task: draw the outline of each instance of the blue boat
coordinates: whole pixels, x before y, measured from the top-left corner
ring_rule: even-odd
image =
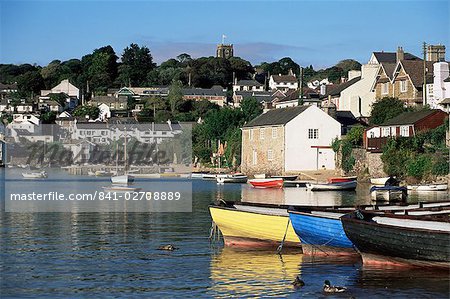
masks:
[[[347,237],[344,231],[340,218],[341,216],[350,211],[338,210],[327,210],[318,208],[314,208],[309,210],[288,209],[290,219],[295,232],[299,236],[302,245],[303,253],[309,255],[353,255],[357,254],[352,242]]]

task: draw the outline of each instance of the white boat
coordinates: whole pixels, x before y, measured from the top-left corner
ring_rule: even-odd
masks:
[[[115,184],[119,184],[126,185],[131,183],[134,181],[134,177],[130,175],[126,174],[124,175],[112,176],[111,179],[112,183]]]
[[[48,176],[48,174],[44,171],[40,171],[42,172],[28,172],[22,173],[22,176],[27,179],[38,179],[47,178]]]
[[[221,176],[216,178],[218,184],[231,183],[246,183],[247,181],[247,177],[246,175],[238,174],[232,174],[234,175],[229,175],[225,177]]]
[[[357,181],[350,181],[348,182],[328,183],[307,183],[306,186],[307,189],[313,191],[338,191],[351,190],[355,190],[357,185]]]
[[[386,182],[389,178],[390,177],[385,177],[381,178],[372,178],[370,179],[370,183],[373,185],[380,185],[384,186]]]
[[[372,186],[370,189],[370,193],[372,200],[377,201],[403,201],[406,199],[407,195],[407,188],[405,187],[393,186],[381,186],[383,187],[376,186]]]
[[[94,176],[97,174],[93,171],[89,170],[87,174],[89,175],[87,176]]]
[[[266,178],[266,174],[255,174],[254,177],[256,179],[265,179]]]
[[[121,185],[117,185],[115,186],[109,186],[101,187],[107,192],[136,192],[141,190],[141,188],[126,186]]]
[[[445,191],[448,189],[448,185],[446,184],[430,184],[426,185],[408,185],[407,188],[408,190],[420,192],[421,191]]]
[[[211,174],[204,174],[202,177],[203,180],[217,180],[217,178],[221,177],[225,177],[228,175],[226,174],[213,174],[209,173]]]

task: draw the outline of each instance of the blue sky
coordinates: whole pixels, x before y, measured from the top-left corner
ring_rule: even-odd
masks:
[[[119,57],[125,47],[132,42],[149,47],[155,61],[159,63],[184,52],[194,57],[215,55],[216,44],[221,41],[222,33],[227,36],[226,42],[234,44],[235,54],[256,64],[265,61],[273,61],[289,56],[302,65],[312,64],[317,68],[329,66],[343,59],[353,58],[366,63],[372,51],[394,51],[397,46],[403,46],[404,50],[420,56],[422,42],[445,44],[450,49],[449,21],[450,1],[245,1],[94,1],[16,1],[0,0],[0,63],[36,63],[44,66],[54,59],[64,60],[81,57],[102,46],[112,45]]]

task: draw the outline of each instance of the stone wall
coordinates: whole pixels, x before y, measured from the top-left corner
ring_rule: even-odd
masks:
[[[385,177],[387,176],[383,169],[383,163],[381,159],[381,153],[373,153],[369,152],[364,149],[352,149],[352,155],[355,159],[355,164],[353,170],[348,173],[344,173],[342,169],[341,162],[341,151],[336,156],[336,169],[343,175],[354,175],[358,176],[358,180],[367,181],[371,178],[381,177]]]
[[[264,173],[268,175],[280,175],[284,173],[284,127],[280,126],[268,126],[264,127],[243,128],[242,132],[242,144],[241,167],[241,171],[247,175],[261,174]],[[272,160],[268,161],[268,151],[272,150]],[[253,152],[255,152],[257,157],[257,162],[253,164]],[[261,130],[265,130],[263,134],[261,134]],[[272,130],[276,130],[276,133],[272,133]],[[252,129],[254,133],[250,133]]]

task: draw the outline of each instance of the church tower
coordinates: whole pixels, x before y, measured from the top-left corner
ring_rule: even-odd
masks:
[[[222,43],[217,45],[216,53],[216,57],[220,58],[224,58],[229,59],[227,58],[233,57],[233,44],[225,44],[224,38],[225,40],[226,36],[224,35],[222,35]]]

